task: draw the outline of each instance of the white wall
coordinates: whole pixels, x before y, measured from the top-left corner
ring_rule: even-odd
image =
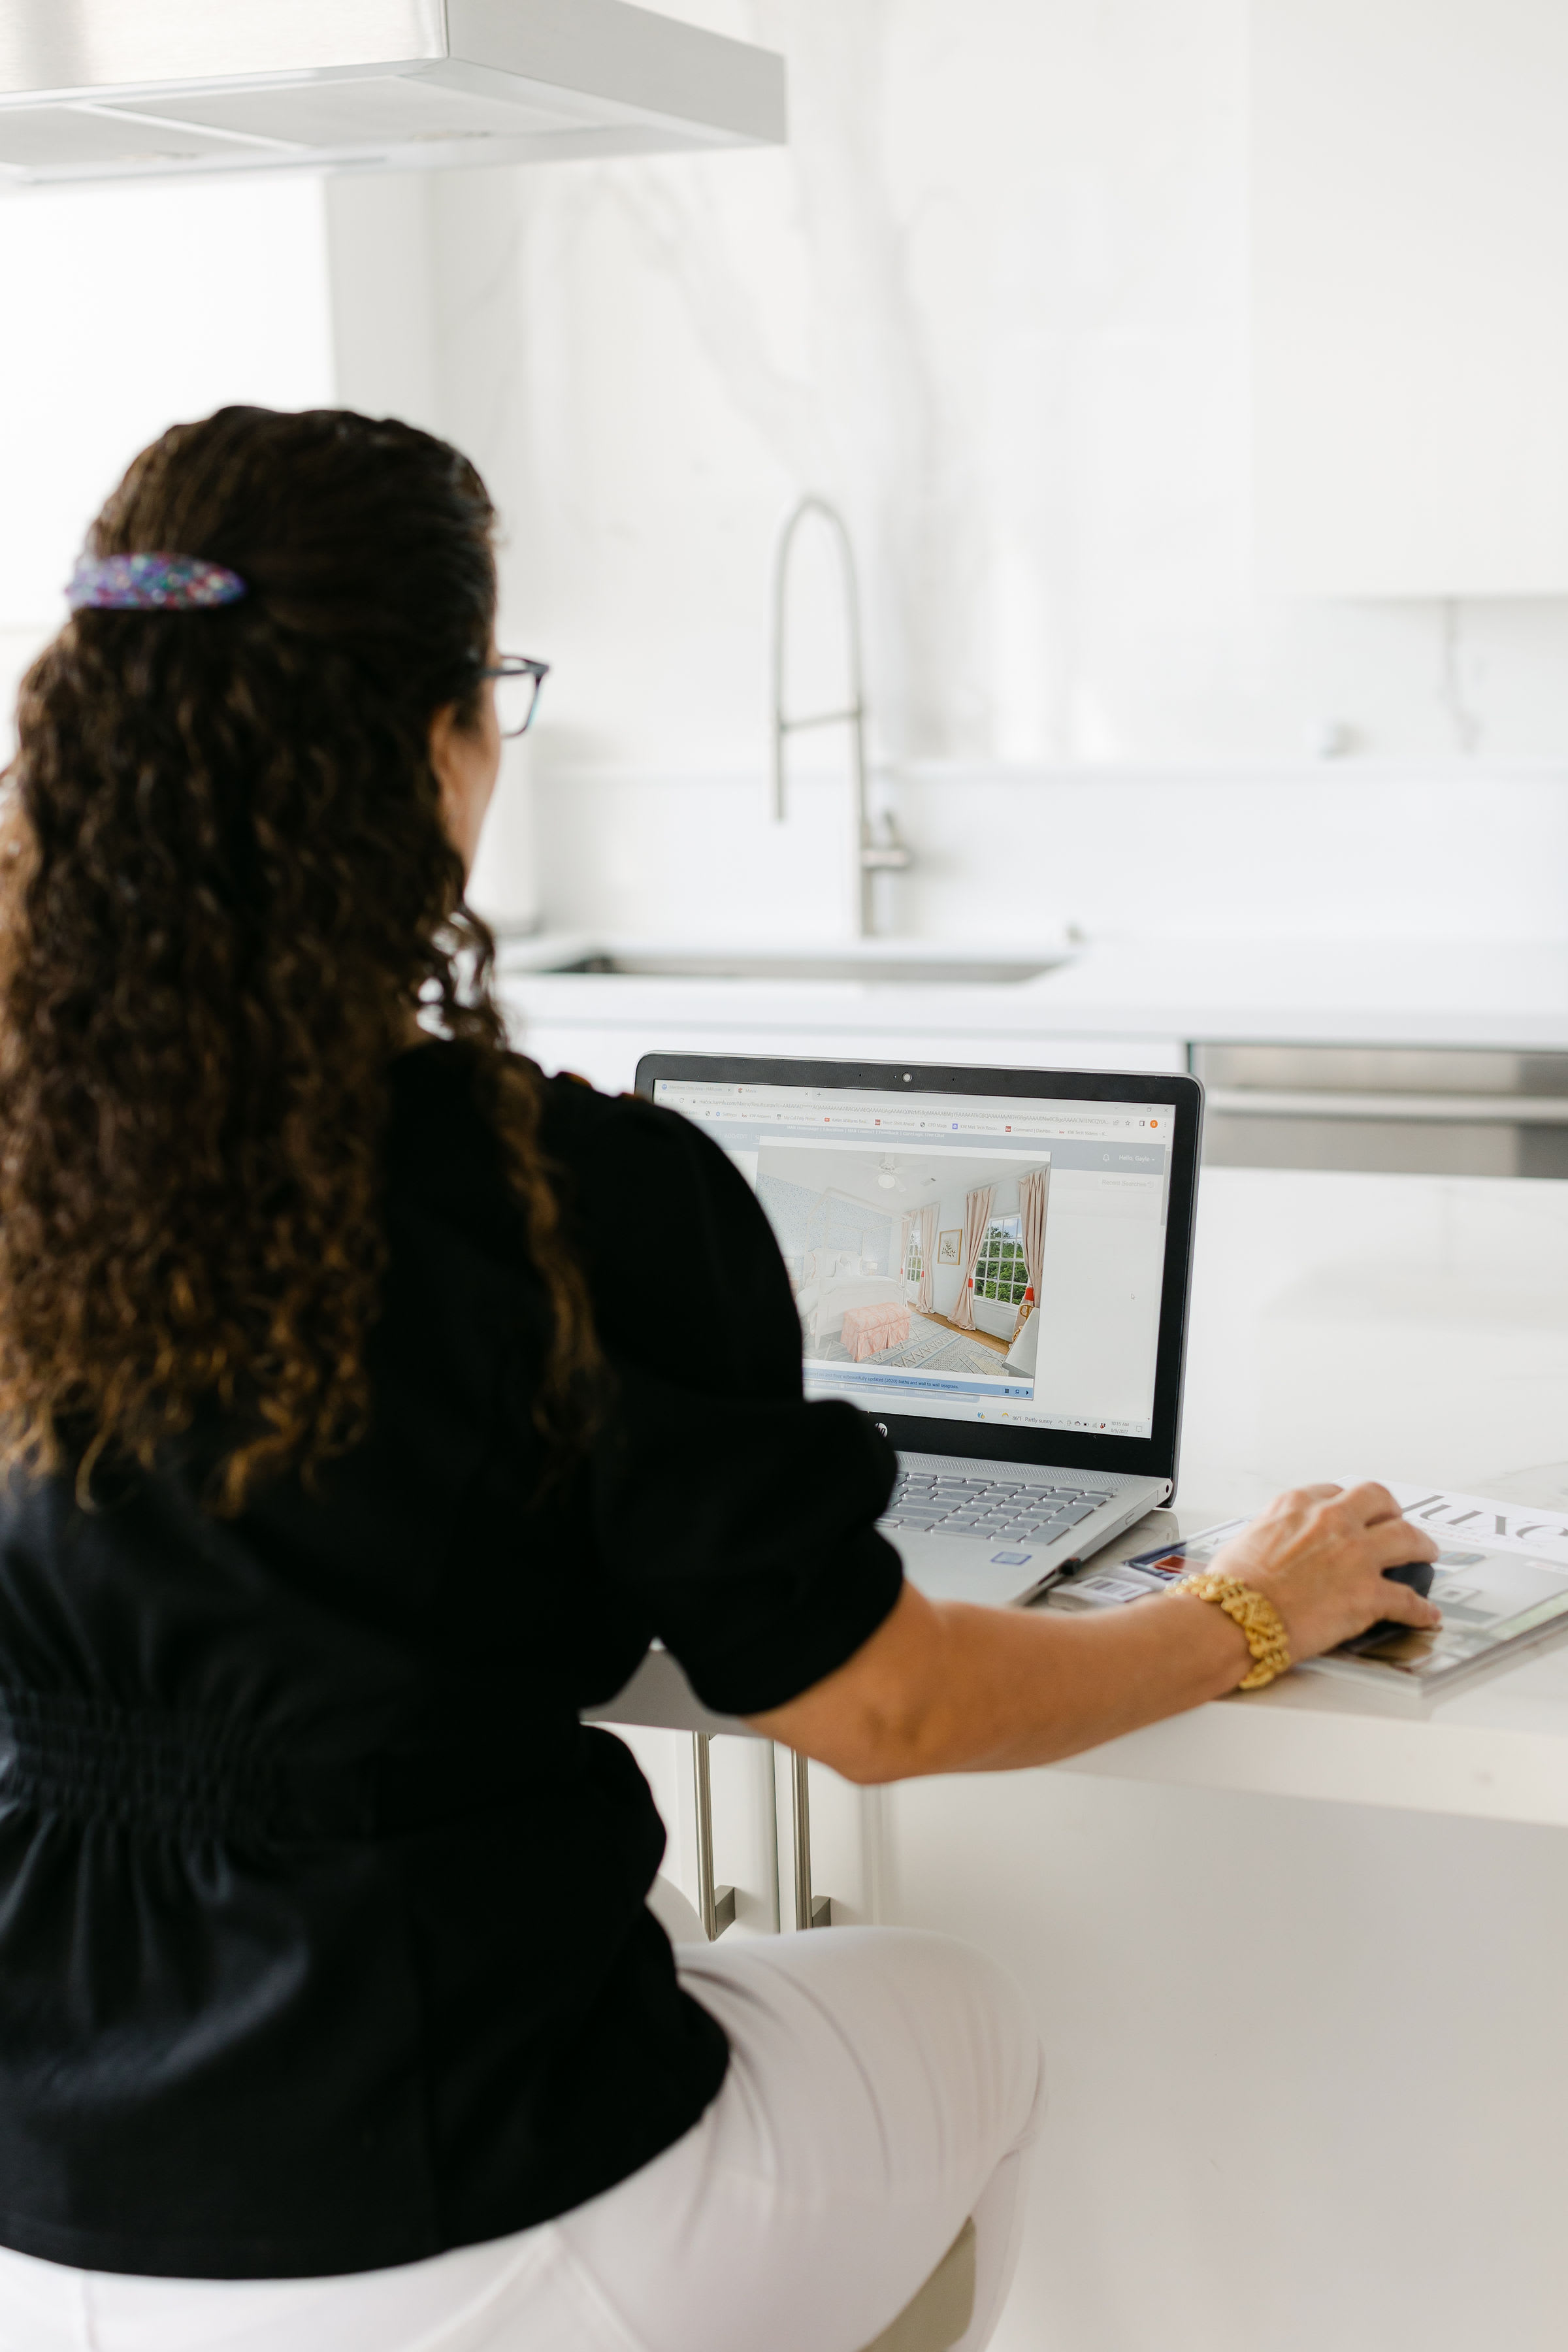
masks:
[[[0,299],[8,329],[0,383],[0,745],[8,748],[16,678],[64,616],[62,590],[87,525],[132,456],[169,424],[235,401],[296,408],[332,399],[331,316],[321,183],[310,175],[212,183],[74,188],[6,195],[0,203]]]
[[[932,1269],[932,1302],[936,1312],[952,1319],[956,1307],[960,1287],[960,1269],[954,1265],[938,1264]]]
[[[504,509],[502,638],[554,662],[527,765],[515,761],[476,887],[495,912],[647,936],[825,938],[850,919],[847,800],[837,745],[805,738],[788,824],[766,812],[767,580],[776,529],[803,488],[823,488],[849,514],[862,557],[877,761],[918,864],[887,889],[884,919],[915,934],[1026,943],[1058,916],[1098,935],[1568,937],[1568,601],[1357,604],[1268,596],[1250,578],[1246,0],[663,0],[672,12],[784,47],[793,76],[790,149],[332,184],[334,343],[313,183],[30,194],[0,206],[0,289],[38,333],[0,380],[0,541],[27,548],[21,596],[0,551],[0,672],[12,673],[58,616],[57,586],[84,518],[141,437],[222,397],[347,398],[434,423],[478,457]],[[831,585],[806,549],[795,691],[834,692]]]
[[[1568,929],[1563,805],[1568,763],[1568,601],[1342,604],[1269,596],[1252,583],[1248,390],[1247,13],[1244,0],[662,0],[671,12],[784,47],[793,79],[789,150],[453,176],[436,194],[443,422],[479,456],[507,512],[506,627],[521,646],[555,661],[534,742],[542,903],[548,919],[637,933],[826,935],[848,920],[847,797],[828,738],[801,743],[800,765],[823,770],[781,832],[766,817],[767,585],[774,534],[799,492],[817,488],[843,503],[862,557],[876,754],[921,862],[889,908],[901,929],[950,937],[1028,937],[1045,907],[1097,930],[1561,935]],[[831,692],[830,586],[820,573],[804,583],[799,695]]]

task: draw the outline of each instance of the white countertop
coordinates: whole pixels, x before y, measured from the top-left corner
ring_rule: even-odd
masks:
[[[771,1034],[843,1033],[868,1042],[909,1034],[1247,1041],[1491,1046],[1568,1050],[1568,947],[1547,942],[1102,940],[1078,949],[1057,969],[1012,986],[694,979],[505,971],[502,993],[526,1026],[633,1029],[654,1034],[672,1049],[731,1030],[764,1041]]]
[[[1508,1667],[1483,1671],[1447,1699],[1427,1704],[1390,1678],[1388,1685],[1318,1670],[1298,1671],[1262,1692],[1234,1696],[1114,1741],[1057,1768],[1124,1778],[1545,1825],[1568,1826],[1568,1638],[1559,1636]],[[1201,1507],[1158,1513],[1102,1556],[1106,1560],[1222,1521],[1235,1512]]]

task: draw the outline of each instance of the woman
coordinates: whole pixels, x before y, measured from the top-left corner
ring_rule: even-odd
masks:
[[[646,1905],[664,1832],[624,1745],[577,1722],[662,1635],[708,1702],[859,1779],[1043,1762],[1226,1690],[1248,1672],[1258,1616],[1301,1657],[1388,1615],[1431,1622],[1430,1608],[1380,1570],[1429,1548],[1377,1488],[1286,1497],[1229,1552],[1249,1596],[1165,1598],[1089,1624],[927,1605],[875,1527],[893,1465],[869,1424],[841,1403],[805,1405],[791,1292],[760,1209],[721,1154],[676,1118],[557,1079],[509,1055],[488,987],[491,945],[462,891],[499,764],[490,503],[470,466],[402,425],[231,408],[143,452],[96,522],[65,627],[26,679],[5,843],[0,1076],[0,2347],[564,2347],[852,2352],[885,2327],[973,2212],[980,2280],[967,2347],[984,2342],[1004,2293],[1039,2070],[1033,2031],[1013,1987],[945,1939],[872,1930],[672,1952]],[[672,1362],[639,1302],[647,1236],[676,1248],[701,1353]]]

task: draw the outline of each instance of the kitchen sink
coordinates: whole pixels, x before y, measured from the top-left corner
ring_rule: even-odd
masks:
[[[687,950],[624,950],[584,953],[561,961],[532,963],[529,968],[542,972],[713,981],[846,982],[868,985],[1016,985],[1036,979],[1068,961],[1065,953],[1022,956],[972,954],[940,956],[891,943],[885,947],[816,951]]]

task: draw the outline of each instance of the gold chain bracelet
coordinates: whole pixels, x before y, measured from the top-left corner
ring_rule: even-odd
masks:
[[[1244,1635],[1254,1664],[1237,1687],[1243,1691],[1261,1688],[1289,1669],[1292,1663],[1286,1629],[1275,1607],[1266,1596],[1237,1579],[1209,1569],[1185,1576],[1167,1590],[1215,1603],[1236,1623]]]

